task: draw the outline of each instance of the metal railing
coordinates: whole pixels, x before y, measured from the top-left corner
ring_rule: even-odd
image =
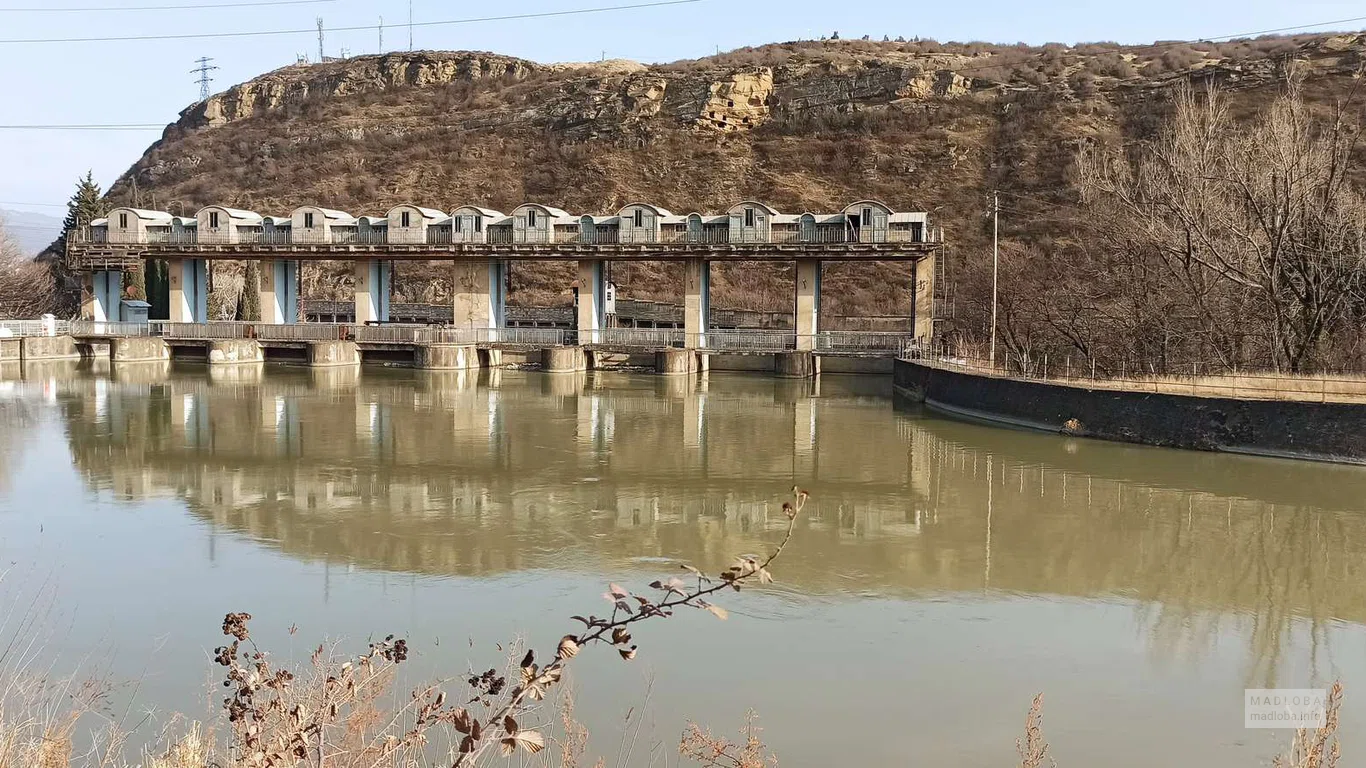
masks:
[[[358,342],[387,343],[429,343],[433,341],[431,332],[435,330],[427,326],[390,324],[380,324],[378,325],[360,325],[354,326],[353,335],[354,340]]]
[[[71,331],[69,322],[64,320],[54,320],[47,321],[41,320],[0,320],[0,338],[7,338],[33,336],[47,336],[68,335]]]
[[[423,340],[429,343],[447,343],[456,344],[536,346],[540,347],[565,345],[573,331],[556,328],[467,328],[431,327],[424,330]]]
[[[158,321],[161,336],[165,338],[180,339],[244,339],[252,337],[253,323],[226,321],[212,321],[205,323],[163,322]]]
[[[702,334],[693,334],[687,337],[688,347],[716,351],[769,352],[793,350],[797,348],[797,334],[789,331],[740,330],[710,330]]]
[[[579,332],[580,343],[592,345],[660,348],[683,347],[686,340],[685,331],[669,329],[607,328]]]
[[[1286,400],[1316,402],[1366,402],[1366,373],[1316,374],[1303,375],[1263,370],[1232,370],[1215,363],[1188,363],[1189,372],[1172,367],[1165,374],[1127,368],[1106,370],[1065,357],[1061,360],[1049,360],[1047,355],[1026,358],[1006,352],[994,364],[986,359],[946,355],[920,356],[916,363],[981,376],[1045,382],[1094,389],[1250,400]]]
[[[879,354],[888,355],[903,355],[916,346],[916,338],[913,334],[897,332],[828,331],[815,334],[813,349],[818,352]]]
[[[69,331],[72,336],[81,337],[134,337],[157,336],[161,335],[160,322],[147,322],[93,321],[79,320],[70,322]]]
[[[483,232],[455,232],[449,227],[430,227],[422,243],[437,245],[460,243],[518,244],[555,244],[578,243],[589,245],[641,244],[688,245],[764,244],[943,243],[943,229],[928,227],[916,229],[860,230],[830,226],[798,227],[780,225],[769,229],[747,228],[733,234],[729,227],[709,226],[701,230],[672,227],[658,231],[600,227],[592,229],[558,227],[553,230],[538,229],[514,230],[507,226],[486,228]],[[266,231],[244,230],[237,233],[237,244],[406,244],[397,241],[391,242],[386,228],[363,230],[352,227],[333,228],[327,236],[321,232],[301,233],[297,238],[290,229]],[[111,240],[107,229],[86,227],[72,233],[72,242],[79,244],[203,244],[196,230],[149,230],[141,241],[122,235]]]
[[[343,324],[322,323],[258,324],[253,325],[255,339],[266,341],[333,341],[346,339],[350,326]]]

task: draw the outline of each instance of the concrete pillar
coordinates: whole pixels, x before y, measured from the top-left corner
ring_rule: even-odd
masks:
[[[586,371],[588,367],[585,351],[582,347],[553,347],[542,350],[542,368],[549,373]]]
[[[934,332],[933,321],[935,312],[934,301],[934,289],[937,255],[932,255],[913,263],[912,332],[922,349],[929,349]]]
[[[818,324],[820,309],[821,263],[818,259],[798,259],[796,263],[796,271],[795,324],[798,350],[811,350],[815,348],[815,336],[818,332]]]
[[[208,322],[207,304],[208,293],[207,284],[207,261],[202,259],[181,258],[167,260],[169,279],[169,321],[174,322]]]
[[[813,352],[800,350],[791,352],[782,352],[775,354],[775,374],[782,378],[808,378],[819,374],[819,358]]]
[[[598,336],[597,331],[605,327],[605,299],[606,287],[603,260],[580,260],[578,272],[577,327],[579,345],[596,343]]]
[[[359,324],[375,322],[387,322],[389,318],[390,296],[390,273],[391,261],[376,260],[358,260],[354,263],[355,293],[355,321]]]
[[[697,369],[696,363],[697,353],[692,350],[684,349],[667,349],[655,351],[655,367],[657,373],[665,375],[694,374]]]
[[[706,334],[709,329],[710,297],[710,263],[704,259],[689,259],[685,266],[685,289],[684,312],[685,346],[690,349],[706,347]]]
[[[454,280],[453,319],[455,327],[467,329],[500,328],[504,326],[506,301],[507,271],[507,261],[495,259],[487,261],[460,261],[454,263]]]
[[[261,322],[268,324],[296,324],[298,316],[298,262],[293,260],[268,260],[262,262],[260,271],[261,279],[260,290]]]
[[[100,322],[112,322],[119,321],[121,316],[122,276],[121,271],[97,271],[88,273],[83,276],[82,307],[82,319]]]

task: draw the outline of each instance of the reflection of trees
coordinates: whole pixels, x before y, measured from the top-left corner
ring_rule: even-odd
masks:
[[[229,388],[188,380],[108,391],[98,409],[92,391],[61,398],[75,461],[91,485],[131,497],[174,492],[217,530],[234,531],[298,557],[429,574],[482,574],[529,568],[622,569],[640,557],[681,558],[716,568],[737,552],[759,550],[777,512],[769,502],[796,479],[816,494],[782,574],[784,582],[807,591],[913,593],[991,589],[1137,601],[1153,649],[1164,655],[1200,654],[1227,632],[1247,635],[1256,661],[1250,679],[1274,681],[1291,627],[1303,626],[1320,642],[1329,620],[1363,620],[1363,518],[1352,509],[1366,491],[1366,476],[1354,469],[1081,442],[891,414],[881,400],[826,384],[816,398],[760,378],[714,379],[704,393],[632,377],[549,380],[506,375],[499,387],[392,374],[329,390],[269,374],[259,384]]]

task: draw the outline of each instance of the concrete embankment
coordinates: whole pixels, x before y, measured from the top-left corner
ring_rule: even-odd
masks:
[[[898,360],[893,368],[896,394],[949,414],[1009,426],[1125,442],[1181,448],[1366,465],[1366,405],[1345,403],[1242,399],[1089,388],[1058,383],[998,377],[945,369],[912,361]]]

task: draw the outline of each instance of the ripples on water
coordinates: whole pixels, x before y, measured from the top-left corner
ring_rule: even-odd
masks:
[[[541,640],[562,635],[567,614],[595,609],[606,581],[644,583],[686,561],[715,572],[737,554],[766,551],[785,522],[778,505],[795,481],[814,495],[772,589],[729,597],[732,620],[723,624],[690,616],[643,634],[642,664],[624,665],[590,654],[580,664],[580,704],[602,751],[611,751],[621,714],[643,695],[642,669],[656,675],[651,713],[666,742],[690,716],[725,731],[753,705],[784,765],[1007,765],[1031,695],[1048,692],[1047,733],[1064,764],[1247,766],[1282,747],[1282,734],[1241,729],[1242,688],[1361,681],[1366,475],[1359,469],[1130,447],[979,427],[893,407],[888,379],[825,377],[818,383],[753,376],[546,375],[505,371],[479,375],[373,371],[119,369],[110,375],[54,365],[0,381],[0,557],[31,573],[54,573],[64,627],[53,646],[70,659],[113,644],[115,671],[133,679],[154,654],[159,661],[142,694],[155,706],[205,712],[205,659],[224,611],[251,610],[262,635],[305,647],[317,637],[405,633],[422,652],[413,674],[449,674],[492,661],[492,645],[520,632]],[[1349,692],[1348,726],[1366,725]],[[307,641],[292,641],[283,630],[293,623]]]

